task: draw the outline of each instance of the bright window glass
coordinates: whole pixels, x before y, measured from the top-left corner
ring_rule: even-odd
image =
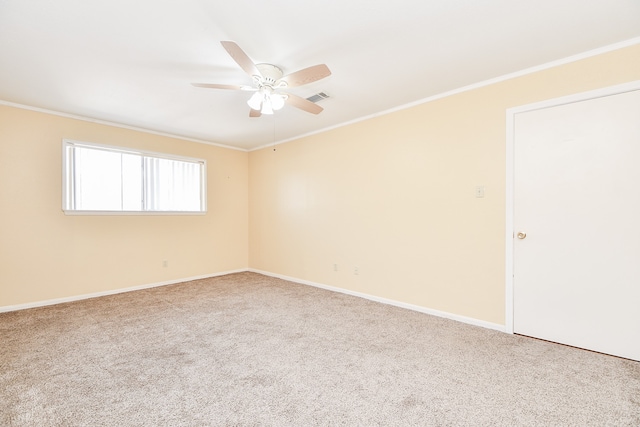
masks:
[[[152,153],[71,141],[64,141],[64,184],[63,211],[70,213],[134,213],[138,212],[151,213],[206,213],[206,164],[204,160]]]

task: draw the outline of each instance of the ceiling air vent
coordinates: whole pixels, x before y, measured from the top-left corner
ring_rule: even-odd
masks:
[[[311,102],[316,103],[322,100],[329,98],[329,95],[323,92],[320,92],[307,98],[306,99]]]

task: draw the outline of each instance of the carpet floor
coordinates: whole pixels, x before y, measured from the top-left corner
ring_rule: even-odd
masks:
[[[640,363],[524,337],[476,327],[383,304],[252,273],[243,273],[39,308],[0,314],[0,425],[13,427],[34,426],[507,426],[640,426]]]

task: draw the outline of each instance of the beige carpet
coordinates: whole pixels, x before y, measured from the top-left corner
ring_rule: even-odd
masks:
[[[529,426],[640,426],[640,363],[481,328],[247,272],[222,277],[0,315],[0,425],[5,426]]]

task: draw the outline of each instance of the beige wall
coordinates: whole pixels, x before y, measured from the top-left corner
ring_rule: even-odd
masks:
[[[252,152],[249,156],[249,264],[251,268],[332,286],[498,324],[504,324],[505,259],[505,145],[506,109],[521,105],[640,79],[640,45],[631,47],[466,92],[277,146]],[[474,189],[478,185],[486,186],[485,198],[475,198]]]
[[[248,154],[244,152],[5,106],[0,106],[0,307],[18,305],[156,283],[238,269],[246,269],[248,261],[248,193]],[[61,164],[62,138],[113,145],[117,145],[207,159],[208,172],[208,214],[200,216],[65,216],[61,209]],[[168,267],[163,267],[162,260],[168,260]]]

